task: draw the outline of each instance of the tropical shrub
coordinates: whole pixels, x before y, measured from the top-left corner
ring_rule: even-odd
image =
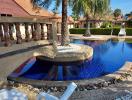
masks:
[[[127,21],[126,22],[127,27],[132,27],[132,19]]]
[[[91,29],[91,34],[96,35],[111,35],[111,32],[112,28],[91,28],[90,31]],[[73,28],[69,30],[70,32],[70,34],[84,34],[86,29],[84,28]],[[118,35],[119,31],[120,31],[120,28],[113,28],[113,35]],[[127,35],[132,36],[132,28],[126,28],[126,31]]]
[[[107,22],[106,22],[102,24],[101,27],[102,28],[108,28],[112,27],[111,23]]]

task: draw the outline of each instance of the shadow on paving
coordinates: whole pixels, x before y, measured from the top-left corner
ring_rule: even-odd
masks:
[[[131,92],[132,94],[132,82],[131,80],[127,80],[125,81],[111,85],[107,87],[105,87],[101,89],[92,90],[86,91],[75,92],[73,96],[72,96],[70,100],[114,100],[118,98],[125,97],[128,95],[130,95],[132,98]],[[132,99],[118,99],[121,100],[132,100]]]
[[[42,45],[38,45],[30,47],[23,49],[13,51],[2,54],[0,54],[0,59],[6,57],[12,56],[17,54],[22,53],[36,49],[46,46],[50,45],[52,44],[46,44]]]

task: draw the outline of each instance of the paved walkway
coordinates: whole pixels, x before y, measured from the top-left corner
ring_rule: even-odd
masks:
[[[45,41],[41,40],[43,41],[36,41],[38,42],[33,41],[28,43],[19,44],[15,44],[9,47],[0,47],[0,80],[5,81],[6,81],[6,77],[14,70],[24,62],[28,59],[34,56],[34,53],[41,48],[45,51],[46,54],[47,52],[47,56],[49,52],[50,54],[49,50],[50,51],[49,49],[51,48],[50,43],[50,42],[43,40]]]

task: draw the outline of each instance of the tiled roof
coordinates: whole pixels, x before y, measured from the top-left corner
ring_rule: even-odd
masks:
[[[68,16],[67,19],[67,23],[69,24],[73,24],[74,22],[73,18],[70,16]],[[62,21],[62,17],[60,15],[56,20],[56,21],[61,23]]]
[[[70,16],[67,18],[67,22],[70,23],[74,23],[74,19]]]
[[[30,0],[13,0],[19,5],[26,11],[31,15],[34,16],[35,15],[36,17],[36,15],[45,17],[49,17],[53,16],[53,13],[48,11],[49,10],[47,10],[43,8],[36,10],[38,9],[33,9],[33,5],[31,4]]]
[[[22,17],[29,16],[28,12],[27,12],[14,2],[14,0],[0,0],[0,14],[11,14],[13,16],[18,17]],[[20,1],[22,0],[18,0]]]
[[[37,11],[37,9],[33,9],[33,7],[30,1],[31,0],[0,0],[0,14],[9,14],[15,17],[32,17],[36,16],[40,18],[46,18],[44,17],[49,18],[57,19],[61,17],[60,16],[56,14],[55,16],[54,13],[50,12],[47,10],[43,8],[39,8]]]

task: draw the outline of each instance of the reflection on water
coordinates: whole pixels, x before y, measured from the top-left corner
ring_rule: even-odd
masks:
[[[76,62],[72,63],[70,62],[65,64],[57,62],[57,63],[51,61],[42,60],[38,57],[36,58],[34,57],[29,60],[22,65],[9,76],[16,77],[23,77],[32,79],[43,80],[53,80],[57,81],[68,80],[74,80],[87,79],[99,77],[107,74],[112,73],[116,71],[121,68],[126,61],[132,61],[132,43],[123,42],[118,42],[110,40],[105,42],[103,41],[88,41],[74,40],[73,43],[82,44],[88,45],[93,47],[94,51],[94,54],[92,60],[88,61],[88,60],[81,62]]]

